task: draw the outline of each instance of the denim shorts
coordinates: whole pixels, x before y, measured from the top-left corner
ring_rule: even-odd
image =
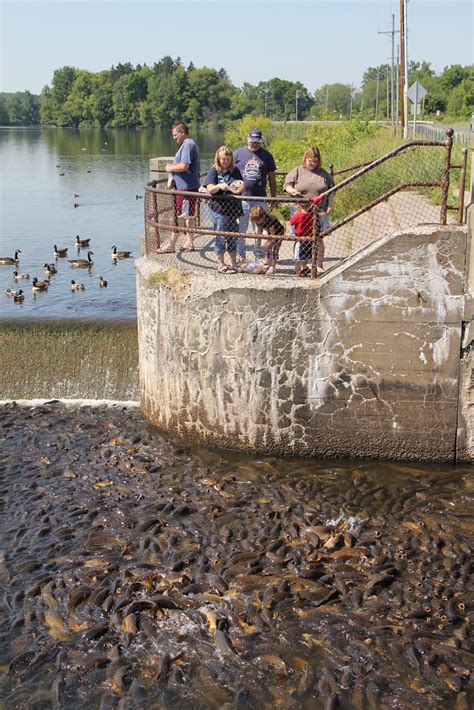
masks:
[[[237,219],[235,217],[231,217],[217,213],[211,210],[211,214],[213,229],[217,231],[235,232],[238,233]],[[235,252],[237,247],[237,237],[227,237],[216,235],[214,251],[218,256],[226,252]]]

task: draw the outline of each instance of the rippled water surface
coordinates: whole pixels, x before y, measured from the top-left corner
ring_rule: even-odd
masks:
[[[149,429],[136,408],[69,408],[53,403],[34,407],[3,406],[1,411],[0,498],[4,508],[0,521],[0,695],[7,708],[110,708],[304,710],[344,708],[361,709],[472,708],[473,631],[472,563],[474,481],[472,467],[405,465],[377,462],[343,462],[260,459],[184,446]]]
[[[168,131],[126,131],[37,128],[28,129],[0,128],[0,160],[1,170],[0,203],[1,217],[0,256],[13,256],[16,248],[22,251],[17,271],[44,279],[43,263],[55,263],[58,270],[47,293],[32,294],[30,281],[15,282],[11,275],[16,267],[0,265],[0,315],[4,317],[27,318],[135,318],[136,312],[134,261],[130,259],[115,264],[110,257],[112,244],[123,250],[132,250],[134,258],[139,256],[139,240],[143,230],[143,199],[135,199],[143,194],[143,186],[149,177],[149,156],[170,156],[177,150]],[[82,239],[90,238],[94,264],[92,270],[72,268],[66,259],[54,259],[52,246],[68,247],[68,259],[78,258],[75,246],[76,234]],[[213,153],[222,140],[222,133],[217,130],[195,134],[204,160]],[[25,295],[24,303],[15,303],[4,294],[7,288],[23,288]],[[85,292],[71,292],[69,286],[71,279],[85,284]],[[106,289],[99,289],[100,274],[109,282]],[[79,256],[86,259],[88,250],[82,250]]]

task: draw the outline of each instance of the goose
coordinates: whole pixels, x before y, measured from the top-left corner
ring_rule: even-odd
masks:
[[[80,195],[75,193],[74,196],[74,198],[79,198],[80,196]]]
[[[37,277],[33,278],[32,286],[32,290],[35,291],[45,291],[47,290],[49,285],[49,281],[46,280],[42,281],[38,281]]]
[[[15,280],[16,281],[24,279],[30,279],[30,275],[27,273],[19,273],[16,269],[13,273],[12,271],[12,275]]]
[[[106,281],[103,277],[104,276],[99,276],[99,287],[102,288],[106,288],[108,285],[107,279]]]
[[[70,289],[73,291],[83,291],[85,290],[85,286],[84,283],[76,283],[75,280],[71,280],[70,285]]]
[[[23,290],[20,289],[13,297],[14,302],[21,302],[24,300],[25,296]]]
[[[78,203],[74,203],[74,208],[76,208],[80,206],[80,204]]]
[[[22,251],[19,249],[15,251],[15,256],[13,257],[0,257],[0,264],[5,265],[12,265],[17,264],[19,263],[19,259],[18,254]]]
[[[90,238],[86,239],[80,239],[79,235],[77,235],[76,238],[76,247],[79,248],[84,247],[88,247],[90,243]]]
[[[14,297],[18,294],[24,292],[20,289],[21,290],[16,290],[9,288],[7,288],[5,292],[8,297]]]
[[[93,253],[94,252],[88,251],[87,254],[88,259],[84,259],[78,258],[79,259],[68,260],[72,267],[79,268],[88,268],[92,266],[93,262],[90,257]]]
[[[58,248],[57,245],[54,245],[54,251],[53,253],[55,257],[59,257],[62,258],[67,256],[67,254],[68,248]]]
[[[111,247],[113,251],[111,255],[113,260],[114,259],[120,259],[131,258],[132,256],[132,252],[130,251],[117,251],[117,247],[115,245]]]
[[[141,199],[143,199],[143,196],[141,195],[136,195],[136,200]]]
[[[55,265],[53,264],[51,264],[45,263],[44,266],[45,273],[49,275],[52,275],[57,273],[57,269]]]

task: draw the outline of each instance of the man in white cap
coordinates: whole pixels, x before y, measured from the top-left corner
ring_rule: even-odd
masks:
[[[263,142],[262,132],[256,128],[252,128],[248,134],[247,145],[235,151],[234,156],[234,164],[241,172],[244,184],[243,196],[263,197],[267,195],[266,187],[268,182],[271,197],[276,197],[276,180],[275,176],[276,166],[273,155],[261,146]],[[239,230],[241,234],[246,234],[248,226],[250,209],[259,205],[265,208],[266,204],[264,200],[260,201],[254,200],[248,201],[244,200],[242,204],[243,214],[239,219]],[[246,248],[245,237],[240,237],[237,242],[237,257],[244,262]],[[262,255],[255,251],[256,256]]]

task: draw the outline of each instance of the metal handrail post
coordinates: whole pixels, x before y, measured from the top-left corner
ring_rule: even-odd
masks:
[[[440,218],[440,224],[446,225],[447,221],[447,207],[449,188],[449,174],[451,166],[451,154],[453,142],[454,129],[450,128],[446,130],[445,151],[445,156],[443,176],[442,184]]]
[[[467,158],[468,149],[463,149],[462,153],[461,168],[459,184],[459,188],[457,210],[457,224],[459,225],[463,224],[464,218],[464,207],[465,185],[466,180]]]

